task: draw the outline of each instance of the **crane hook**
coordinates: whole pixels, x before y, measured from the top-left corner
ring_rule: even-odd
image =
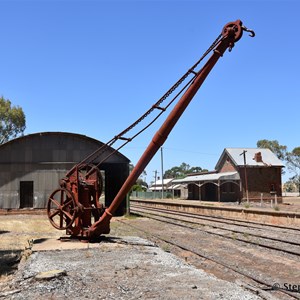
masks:
[[[249,32],[249,36],[251,37],[255,37],[255,32],[253,30],[249,29],[243,25],[242,28],[244,31]]]

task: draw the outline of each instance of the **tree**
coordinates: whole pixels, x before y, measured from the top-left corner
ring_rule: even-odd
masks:
[[[290,178],[289,185],[289,189],[291,189],[292,184],[296,185],[298,187],[299,193],[300,195],[300,147],[298,147],[294,148],[291,152],[288,152],[287,147],[288,146],[280,145],[278,141],[276,140],[268,141],[270,140],[259,140],[257,143],[257,147],[262,148],[267,148],[271,150],[278,158],[286,162],[288,169],[295,175]]]
[[[24,131],[26,127],[25,122],[25,115],[21,107],[16,106],[12,106],[10,100],[6,99],[4,99],[2,95],[0,98],[0,144],[2,144],[13,138],[17,137],[19,134],[23,134]]]
[[[132,187],[131,190],[132,191],[147,191],[148,185],[142,178],[142,177],[147,175],[146,170],[143,170],[143,171],[140,176]],[[134,167],[134,166],[131,162],[129,165],[129,170],[131,173]]]
[[[283,191],[286,192],[297,192],[298,190],[298,186],[296,186],[295,182],[292,181],[292,180],[288,180],[290,181],[285,182],[283,186]]]
[[[287,152],[287,146],[282,145],[281,146],[277,140],[270,140],[262,139],[264,140],[259,140],[257,143],[257,147],[260,148],[265,148],[269,149],[281,160],[286,160]]]
[[[198,173],[208,171],[205,169],[200,168],[202,167],[192,167],[184,162],[179,166],[176,166],[171,168],[171,169],[165,171],[163,178],[167,179],[168,178],[182,178],[191,173]]]
[[[147,191],[148,185],[147,183],[140,178],[136,181],[136,183],[132,186],[131,190],[134,191],[145,191],[143,192]]]
[[[207,169],[203,169],[200,167],[192,167],[189,169],[189,173],[194,173],[207,172],[208,170]]]
[[[294,176],[290,178],[291,181],[295,183],[298,187],[299,192],[300,194],[300,147],[297,147],[292,150],[292,152],[287,152],[287,166],[289,170],[293,173],[294,173]]]

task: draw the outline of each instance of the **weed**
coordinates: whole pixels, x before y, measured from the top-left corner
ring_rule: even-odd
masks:
[[[162,246],[162,250],[169,253],[171,250],[170,251],[170,246],[167,244],[166,244]]]
[[[244,203],[244,207],[246,208],[250,208],[250,203]]]
[[[29,258],[32,253],[32,249],[34,241],[33,239],[29,239],[31,240],[27,240],[27,244],[29,245],[25,246],[24,250],[21,254],[21,261],[25,261]]]
[[[135,219],[139,218],[137,215],[133,214],[129,214],[131,213],[127,214],[124,216],[126,219]]]
[[[245,237],[248,241],[249,237],[249,234],[245,232],[243,233],[244,239]]]
[[[200,202],[201,205],[206,206],[214,206],[214,204],[212,203],[202,203]]]

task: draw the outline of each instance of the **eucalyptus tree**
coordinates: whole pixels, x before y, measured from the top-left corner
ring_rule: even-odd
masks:
[[[17,106],[13,106],[10,100],[6,99],[2,96],[0,98],[0,144],[2,144],[18,136],[18,135],[22,135],[26,127],[26,120],[25,115],[21,107]]]

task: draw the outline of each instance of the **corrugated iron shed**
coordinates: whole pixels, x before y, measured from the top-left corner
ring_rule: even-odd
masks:
[[[59,180],[64,177],[67,171],[76,164],[101,147],[103,143],[95,139],[79,134],[64,132],[41,132],[20,137],[0,145],[0,208],[10,209],[11,208],[45,208],[49,197],[53,190],[59,187]],[[108,160],[100,164],[100,169],[105,175],[105,204],[108,206],[113,199],[128,176],[129,170],[129,159],[111,147],[107,147],[105,152],[101,152],[94,163],[101,162],[103,157],[110,155]],[[119,209],[123,210],[124,206]]]

